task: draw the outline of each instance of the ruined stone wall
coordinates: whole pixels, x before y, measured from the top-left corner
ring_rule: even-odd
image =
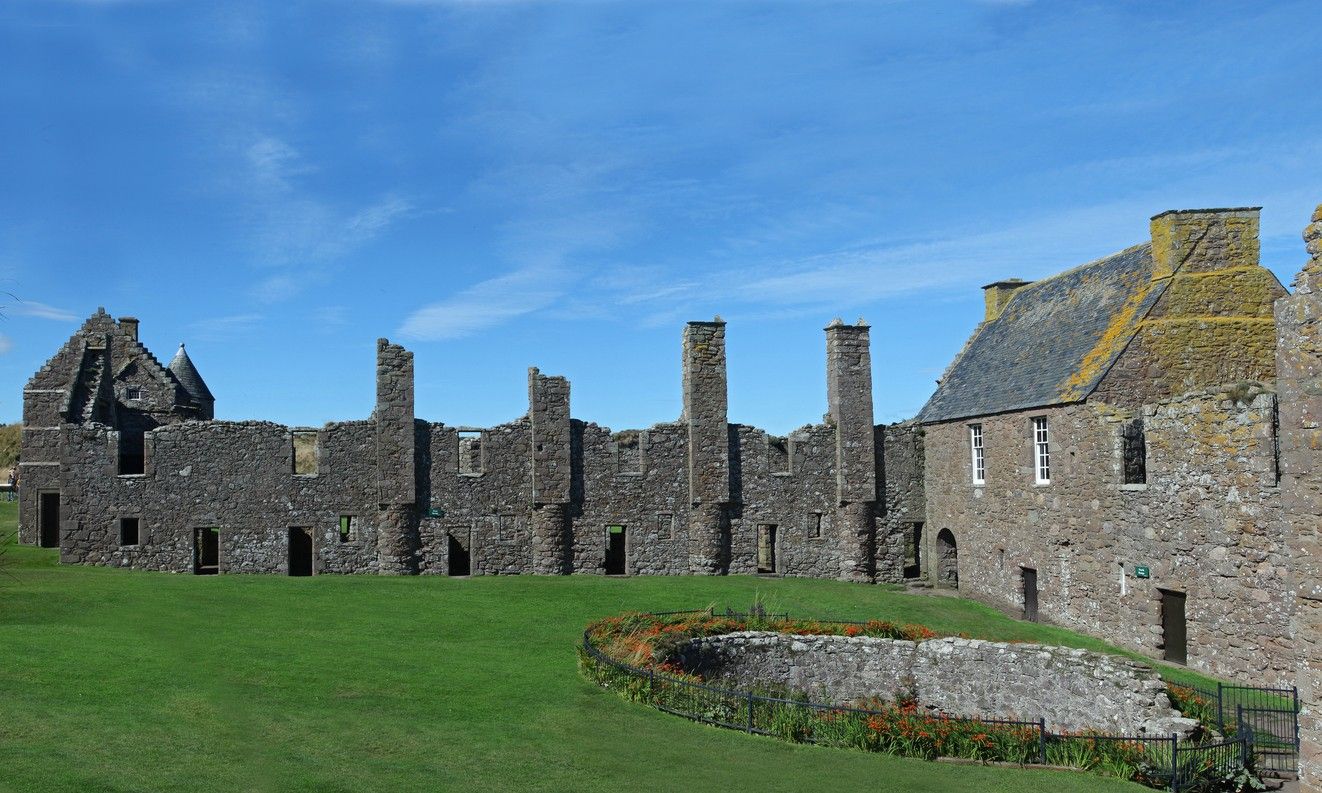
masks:
[[[178,572],[193,572],[195,529],[218,527],[220,571],[239,573],[288,572],[288,529],[295,526],[312,529],[315,570],[322,573],[376,572],[377,499],[373,425],[369,422],[332,423],[318,431],[318,471],[311,475],[294,475],[291,428],[266,422],[205,421],[174,424],[148,433],[148,462],[145,474],[132,476],[115,475],[117,432],[101,425],[64,427],[62,561]],[[120,519],[139,518],[140,541],[137,545],[120,546]],[[341,516],[352,516],[355,532],[343,542],[339,530]]]
[[[1147,484],[1123,485],[1121,429],[1133,414],[1101,404],[1081,404],[930,425],[925,435],[928,563],[932,578],[936,533],[948,528],[956,537],[960,588],[964,593],[1016,612],[1024,607],[1022,567],[1037,570],[1040,617],[1157,657],[1163,656],[1159,589],[1187,593],[1188,665],[1209,673],[1267,684],[1292,682],[1287,571],[1279,491],[1276,485],[1274,395],[1257,389],[1229,388],[1191,394],[1146,407],[1142,415],[1146,439]],[[1051,482],[1035,485],[1032,421],[1036,415],[1049,419]],[[969,424],[981,423],[987,472],[985,485],[972,484]],[[1135,578],[1137,565],[1150,568],[1150,579]]]
[[[371,419],[310,430],[260,422],[185,421],[144,432],[145,467],[141,475],[120,476],[115,453],[125,429],[97,422],[69,423],[40,411],[69,394],[68,388],[29,394],[30,416],[55,424],[42,436],[34,419],[27,455],[49,457],[50,487],[62,492],[65,561],[183,572],[193,570],[195,529],[220,529],[220,570],[226,572],[288,572],[290,527],[307,527],[314,536],[315,571],[448,574],[607,573],[609,527],[624,527],[624,574],[757,573],[865,580],[900,580],[903,562],[902,526],[921,518],[921,443],[913,426],[873,427],[866,326],[834,326],[827,332],[832,401],[830,420],[778,438],[756,428],[727,423],[723,322],[690,323],[685,335],[685,414],[678,422],[618,431],[571,419],[569,381],[529,370],[529,414],[515,421],[481,430],[420,421],[414,417],[412,353],[383,339],[377,348],[377,405]],[[295,473],[294,435],[316,432],[316,473]],[[120,544],[119,520],[139,518],[141,542]],[[880,543],[872,535],[882,510],[886,517]],[[350,527],[341,541],[341,516]]]
[[[1124,735],[1186,733],[1196,724],[1173,709],[1158,675],[1147,666],[1119,657],[1070,648],[951,638],[915,642],[865,637],[823,636],[794,636],[764,632],[741,632],[695,639],[679,653],[681,664],[721,684],[741,690],[790,690],[808,694],[815,702],[848,705],[870,697],[892,702],[898,696],[913,696],[924,707],[945,715],[1034,721],[1043,718],[1049,731],[1095,730]]]
[[[888,425],[878,425],[876,429],[876,444],[882,464],[878,482],[880,490],[876,553],[876,573],[878,581],[899,582],[904,578],[906,542],[917,542],[918,566],[922,561],[923,536],[910,538],[914,531],[926,522],[926,503],[924,475],[924,441],[926,430],[914,421]]]
[[[1318,207],[1303,235],[1311,258],[1295,281],[1295,293],[1275,304],[1279,333],[1276,352],[1279,375],[1281,482],[1295,608],[1292,625],[1296,646],[1295,668],[1302,706],[1299,722],[1301,741],[1301,787],[1308,793],[1322,793],[1322,206]]]

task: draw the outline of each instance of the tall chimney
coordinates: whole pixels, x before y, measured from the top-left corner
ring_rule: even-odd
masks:
[[[118,324],[122,333],[136,341],[139,339],[139,322],[138,318],[125,316],[118,319]]]

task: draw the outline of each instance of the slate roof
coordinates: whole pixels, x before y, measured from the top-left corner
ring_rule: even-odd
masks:
[[[214,398],[186,352],[182,343],[168,368],[187,392],[198,402],[214,401]]]
[[[1140,323],[1164,290],[1167,280],[1153,283],[1151,243],[1140,245],[1017,289],[999,317],[978,328],[916,419],[928,423],[1083,401],[1092,392],[1137,331]]]

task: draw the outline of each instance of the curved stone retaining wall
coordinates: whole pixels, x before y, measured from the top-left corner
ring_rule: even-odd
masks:
[[[1122,735],[1189,735],[1197,724],[1172,708],[1159,676],[1150,668],[1125,658],[1069,648],[949,638],[920,642],[844,636],[798,636],[761,632],[742,632],[696,639],[679,652],[681,665],[711,680],[742,689],[786,688],[807,694],[816,702],[847,705],[870,696],[892,701],[900,693],[910,693],[926,708],[952,716],[1036,720],[1044,717],[1047,729],[1055,732],[1093,730]]]

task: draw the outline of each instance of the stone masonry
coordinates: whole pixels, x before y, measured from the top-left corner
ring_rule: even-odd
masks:
[[[301,429],[264,422],[221,422],[202,416],[172,370],[160,367],[136,341],[137,325],[97,312],[30,383],[25,395],[24,497],[20,523],[23,542],[60,546],[62,561],[180,572],[208,572],[206,533],[217,536],[216,572],[434,574],[606,574],[612,526],[623,536],[622,574],[755,573],[761,565],[780,575],[894,581],[903,577],[903,530],[922,519],[921,455],[912,425],[873,425],[867,327],[835,324],[827,331],[830,420],[781,437],[728,421],[723,321],[689,323],[684,332],[684,414],[678,422],[619,432],[571,418],[569,381],[529,370],[529,412],[516,421],[490,428],[461,428],[414,418],[412,353],[383,339],[377,346],[377,405],[370,419]],[[156,427],[142,434],[142,465],[127,462],[120,419],[151,398],[158,404]],[[125,387],[106,374],[118,371],[138,383],[150,374],[160,394],[135,391],[133,404],[118,396]],[[303,535],[311,538],[311,563],[299,557]],[[296,439],[311,445],[305,461],[296,460]],[[190,362],[193,387],[206,388]]]
[[[1300,716],[1301,754],[1301,789],[1309,793],[1322,793],[1322,206],[1318,207],[1303,235],[1310,258],[1296,279],[1294,295],[1276,302],[1278,389],[1280,400],[1280,437],[1281,495],[1287,530],[1294,607],[1292,633],[1296,638],[1294,671],[1304,708]]]
[[[712,681],[741,690],[788,691],[807,693],[814,702],[848,705],[873,697],[887,702],[909,695],[925,708],[944,715],[1034,721],[1045,718],[1046,728],[1055,732],[1091,730],[1122,735],[1188,735],[1197,725],[1172,707],[1160,677],[1149,667],[1120,657],[1070,648],[952,638],[916,642],[865,637],[799,636],[762,632],[742,632],[695,639],[679,651],[679,663]]]

